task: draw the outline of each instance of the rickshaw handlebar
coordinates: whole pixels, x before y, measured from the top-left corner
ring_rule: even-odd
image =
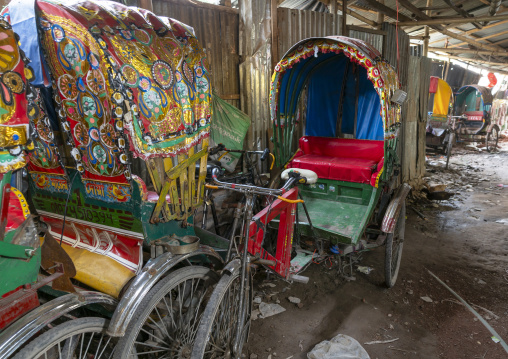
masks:
[[[297,200],[295,201],[286,199],[280,196],[289,190],[294,184],[303,180],[305,183],[306,179],[297,173],[292,173],[289,177],[288,181],[279,189],[273,189],[251,185],[243,184],[237,184],[218,181],[218,177],[220,173],[219,168],[214,168],[212,171],[212,178],[215,184],[216,185],[207,185],[208,188],[217,189],[227,189],[232,190],[243,193],[250,193],[258,195],[274,196],[284,201],[290,201],[293,203],[301,202],[301,200]]]

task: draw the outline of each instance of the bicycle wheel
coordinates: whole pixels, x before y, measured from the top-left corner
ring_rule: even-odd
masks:
[[[245,322],[240,325],[242,325],[241,336],[238,341],[238,349],[234,348],[239,318],[241,313],[239,308],[241,279],[240,273],[233,275],[228,273],[222,276],[213,293],[208,303],[198,330],[191,357],[191,359],[216,359],[221,358],[236,359],[241,357],[243,345],[247,339],[250,326],[250,321],[252,300],[251,296],[252,292],[250,276],[246,288],[250,294],[245,297],[245,302],[244,310],[246,310]]]
[[[491,128],[491,132],[487,133],[486,140],[486,148],[488,152],[491,152],[497,148],[498,138],[498,131],[496,127]]]
[[[193,343],[200,319],[213,289],[213,285],[217,283],[219,276],[210,269],[199,266],[190,266],[172,272],[153,287],[142,301],[134,315],[125,334],[118,343],[114,359],[153,358],[189,358]]]
[[[405,202],[402,207],[393,233],[387,235],[385,249],[385,282],[389,289],[394,286],[399,272],[402,253],[405,228]]]
[[[105,319],[96,317],[86,317],[72,320],[59,325],[47,331],[32,341],[21,350],[13,359],[87,359],[92,357],[95,359],[104,359],[111,358],[114,348],[114,344],[111,337],[105,334],[108,322]]]
[[[453,143],[455,136],[455,134],[450,132],[447,145],[446,157],[447,155],[446,164],[446,168],[447,170],[449,166],[449,162],[451,155],[452,151]]]

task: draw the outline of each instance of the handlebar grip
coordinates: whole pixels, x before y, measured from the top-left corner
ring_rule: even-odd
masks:
[[[278,199],[288,203],[293,203],[291,204],[298,203],[304,203],[304,200],[301,199],[293,200],[288,199],[281,196],[277,196]]]
[[[268,156],[270,153],[270,152],[269,148],[266,148],[263,152],[260,158],[261,161],[265,161]]]
[[[215,147],[211,149],[210,149],[209,153],[210,155],[214,155],[218,153],[220,151],[224,150],[225,148],[224,144],[220,143],[222,144],[219,144]]]

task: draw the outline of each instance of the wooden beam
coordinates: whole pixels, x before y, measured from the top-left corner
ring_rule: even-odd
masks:
[[[508,20],[503,20],[505,21],[500,21],[495,23],[484,26],[483,30],[485,30],[496,26],[501,25],[508,23]],[[460,30],[462,29],[455,28],[455,29],[460,31],[462,34],[469,35],[474,33],[480,31],[479,29],[473,29],[466,31]],[[429,45],[444,41],[441,38],[440,40],[436,40],[429,42]],[[431,33],[434,33],[439,31],[433,30],[432,29]]]
[[[277,0],[271,0],[271,44],[272,70],[274,69],[279,60],[278,41],[278,4]]]
[[[508,20],[508,15],[498,15],[496,16],[476,16],[468,18],[458,18],[456,17],[450,18],[428,19],[412,21],[414,20],[406,21],[407,20],[399,21],[398,26],[415,26],[430,25],[453,24],[460,24],[471,23],[481,21],[489,21]]]
[[[425,26],[424,38],[423,51],[423,56],[428,56],[429,38],[429,26]],[[427,7],[431,7],[433,2],[433,0],[427,0]],[[432,13],[432,10],[427,10],[426,13],[426,15],[430,17]]]
[[[494,62],[485,60],[477,59],[473,59],[456,56],[447,54],[446,55],[442,55],[438,54],[440,56],[445,56],[452,59],[468,62],[472,62],[482,64],[486,64],[496,66],[508,66],[508,61],[506,62]]]
[[[493,51],[499,51],[503,49],[498,46],[483,44],[475,40],[473,40],[464,36],[456,34],[443,28],[442,26],[438,25],[431,25],[431,27],[437,30],[443,34],[468,43],[472,45],[481,49],[487,49]],[[418,19],[430,21],[430,17],[421,11],[408,0],[398,0],[400,4],[401,4],[407,9],[413,12]],[[497,17],[500,18],[501,16]]]
[[[482,54],[486,55],[503,56],[508,56],[508,53],[505,51],[496,51],[482,50],[455,48],[450,49],[450,48],[433,47],[429,47],[429,51],[437,51],[450,53],[455,54],[467,53],[470,54]]]
[[[481,37],[478,37],[478,40],[482,40],[484,41],[490,38],[495,37],[506,34],[508,33],[508,30],[505,31]],[[451,47],[456,47],[464,45],[467,42],[463,42],[455,44],[449,46]],[[497,42],[492,43],[495,44],[497,44]]]
[[[377,27],[378,25],[378,23],[366,18],[363,16],[347,8],[346,13],[349,15],[371,26],[372,27]],[[341,1],[337,1],[338,6],[341,6],[341,10],[343,5]]]
[[[368,5],[387,16],[393,19],[397,20],[397,11],[375,0],[364,0]],[[412,19],[400,13],[399,12],[398,17],[399,21],[408,22],[412,21]]]
[[[454,10],[465,18],[469,18],[474,17],[466,11],[464,9],[457,6],[455,4],[453,1],[454,0],[442,0],[447,4]],[[484,27],[481,25],[477,22],[473,22],[472,24],[478,29],[482,29]]]
[[[381,30],[383,22],[384,22],[384,14],[378,11],[376,21],[378,24],[378,30]],[[384,0],[379,0],[380,3],[384,5]]]
[[[348,36],[347,21],[347,0],[342,0],[342,35],[344,36]]]

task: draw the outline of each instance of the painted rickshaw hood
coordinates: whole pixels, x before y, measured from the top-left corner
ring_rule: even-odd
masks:
[[[493,100],[493,96],[490,88],[488,88],[483,86],[475,85],[465,85],[459,89],[455,95],[457,96],[460,95],[469,89],[473,88],[478,91],[480,92],[484,105],[492,104]]]
[[[327,37],[316,37],[303,40],[297,43],[290,49],[286,53],[275,67],[271,82],[270,91],[270,106],[271,120],[276,121],[277,106],[280,83],[282,78],[281,74],[292,68],[298,62],[311,56],[316,56],[318,52],[323,53],[334,52],[338,54],[343,52],[351,61],[355,61],[366,69],[368,77],[373,84],[379,96],[381,103],[381,116],[384,126],[384,138],[388,139],[396,137],[398,133],[397,129],[400,122],[400,106],[391,104],[389,100],[395,91],[400,88],[397,74],[394,68],[384,60],[378,50],[364,41],[352,38],[341,36],[329,36]]]

